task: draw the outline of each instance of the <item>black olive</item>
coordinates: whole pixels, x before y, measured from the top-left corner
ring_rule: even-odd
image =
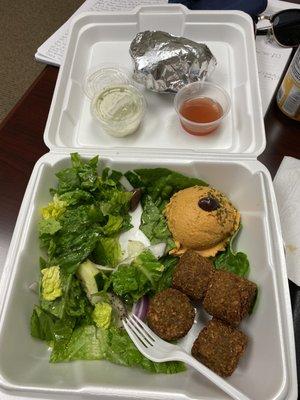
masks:
[[[142,189],[138,188],[132,190],[133,194],[130,200],[129,207],[130,211],[135,211],[140,201],[142,193]]]
[[[213,197],[203,197],[205,198],[201,198],[198,203],[198,206],[205,211],[211,212],[219,208],[220,206],[218,200]]]

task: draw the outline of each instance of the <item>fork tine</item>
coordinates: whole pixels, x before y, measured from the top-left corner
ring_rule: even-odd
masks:
[[[132,318],[128,317],[127,322],[129,326],[133,329],[134,329],[135,333],[147,344],[147,347],[152,346],[153,346],[154,342],[142,329]]]
[[[140,321],[138,318],[134,318],[134,315],[130,315],[128,318],[129,320],[136,328],[151,344],[152,346],[155,341],[155,339],[151,333],[152,333],[149,329],[145,329],[145,324],[140,323]]]
[[[136,323],[140,325],[140,326],[149,336],[153,341],[157,341],[164,342],[161,338],[154,333],[143,321],[139,319],[136,315],[132,314],[129,318],[134,319]]]
[[[148,346],[149,348],[150,346],[147,342],[145,343],[140,336],[136,331],[136,330],[128,320],[129,319],[123,319],[123,325],[126,331],[133,342],[140,351],[145,355],[145,352]]]

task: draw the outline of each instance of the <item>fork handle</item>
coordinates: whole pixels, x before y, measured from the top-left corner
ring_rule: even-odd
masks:
[[[180,357],[180,361],[182,361],[194,368],[204,376],[214,383],[231,397],[236,400],[250,400],[250,398],[231,385],[231,384],[208,368],[203,364],[190,355],[184,352],[180,352],[177,357]]]

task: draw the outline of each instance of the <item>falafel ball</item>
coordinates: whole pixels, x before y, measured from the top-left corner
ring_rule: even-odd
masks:
[[[191,353],[198,360],[222,377],[228,377],[234,372],[241,357],[245,351],[248,340],[247,336],[242,332],[214,318],[212,318],[200,332],[193,345]]]
[[[147,321],[150,328],[160,337],[165,340],[170,341],[179,339],[185,336],[193,325],[195,314],[195,310],[186,295],[177,290],[172,288],[168,288],[160,292],[154,296],[150,303],[147,315]]]
[[[254,283],[244,278],[224,270],[215,271],[209,284],[204,298],[203,305],[204,309],[211,315],[229,324],[234,327],[238,326],[243,318],[247,316],[253,305],[257,292],[257,285]]]
[[[173,279],[173,287],[181,291],[194,300],[202,300],[209,284],[211,278],[213,274],[214,270],[212,263],[207,259],[203,257],[194,250],[188,250],[182,255],[178,264],[174,272]]]

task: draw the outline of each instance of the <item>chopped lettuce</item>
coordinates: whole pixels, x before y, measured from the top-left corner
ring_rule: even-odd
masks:
[[[106,359],[114,363],[126,366],[135,367],[139,366],[148,371],[154,373],[162,373],[171,374],[185,371],[186,369],[184,364],[177,361],[157,363],[151,361],[141,354],[127,334],[125,330],[119,329],[115,327],[109,328],[107,339],[107,344]]]
[[[249,262],[246,254],[242,252],[233,253],[228,245],[227,250],[218,256],[214,261],[214,265],[216,269],[222,269],[243,277],[248,276],[249,272]]]
[[[113,189],[111,195],[105,202],[102,202],[101,206],[101,210],[104,215],[111,215],[109,214],[118,215],[123,214],[129,211],[129,204],[133,193],[129,192],[124,192],[117,190]]]
[[[98,157],[95,157],[85,163],[76,152],[71,155],[72,166],[60,171],[56,174],[58,178],[58,185],[56,189],[52,189],[53,201],[42,209],[42,218],[39,223],[39,233],[41,246],[47,250],[50,265],[59,265],[61,269],[70,274],[74,272],[83,261],[93,253],[100,238],[114,238],[122,232],[131,228],[129,206],[132,193],[125,191],[119,181],[123,174],[116,171],[112,171],[107,167],[100,176],[98,172]]]
[[[62,295],[59,297],[53,300],[48,300],[43,297],[41,293],[40,298],[40,305],[42,309],[55,317],[59,318],[63,318],[65,314],[66,304],[67,303],[71,285],[72,279],[72,275],[68,275],[61,273],[60,276],[61,281]]]
[[[106,345],[106,341],[104,337],[99,337],[98,333],[101,333],[105,336],[105,331],[98,331],[94,325],[83,325],[74,329],[69,337],[60,337],[54,341],[53,349],[50,358],[50,362],[56,362],[78,360],[96,360],[103,359],[105,355]]]
[[[62,296],[62,291],[60,275],[60,270],[59,266],[50,266],[52,267],[45,268],[41,270],[42,277],[41,281],[42,295],[43,299],[50,301],[54,300],[59,297]]]
[[[122,252],[121,254],[121,247],[118,240],[115,238],[109,237],[100,237],[96,244],[95,249],[93,253],[93,257],[96,263],[104,266],[108,266],[115,267],[121,259]]]
[[[53,340],[54,336],[54,328],[55,320],[53,316],[45,311],[39,306],[35,306],[31,318],[30,326],[31,328],[31,335],[36,338],[49,341]]]
[[[56,340],[64,338],[64,339],[68,339],[71,335],[75,325],[76,320],[72,318],[59,319],[50,314],[38,306],[35,306],[32,314],[31,321],[31,335],[36,338],[48,341],[49,342],[53,342]]]
[[[87,325],[75,329],[70,337],[66,340],[65,338],[55,341],[50,359],[51,362],[57,362],[77,360],[99,360],[104,359],[120,365],[132,367],[141,367],[150,372],[155,373],[162,373],[171,374],[185,371],[186,369],[184,364],[180,362],[171,362],[155,363],[143,356],[135,346],[125,331],[119,328],[114,327],[107,329],[96,328],[94,325]]]
[[[97,171],[98,161],[98,156],[91,159],[86,163],[80,158],[78,153],[71,154],[72,167],[59,171],[56,175],[58,179],[58,185],[57,189],[51,191],[55,193],[61,194],[72,191],[78,189],[93,191],[97,190],[97,185],[98,175]]]
[[[156,258],[149,250],[145,250],[132,261],[130,265],[120,265],[116,271],[112,275],[112,287],[114,292],[128,302],[131,303],[138,301],[143,295],[155,289],[157,283],[161,277],[165,268],[163,264],[159,261]]]
[[[185,188],[197,185],[202,186],[208,186],[207,183],[197,178],[193,178],[185,176],[177,172],[164,168],[156,168],[152,169],[135,169],[124,174],[133,187],[143,188],[144,192],[150,195],[155,202],[159,198],[167,200],[176,192]]]
[[[175,245],[170,232],[168,228],[166,219],[163,214],[163,213],[156,205],[152,199],[148,194],[143,200],[143,212],[142,212],[140,229],[147,237],[152,245],[164,242],[167,244],[167,250],[172,249]]]
[[[102,303],[96,303],[95,306],[94,310],[92,314],[93,321],[94,321],[97,327],[105,329],[108,329],[110,325],[112,316],[112,306],[109,304],[105,302],[100,302]]]
[[[41,212],[43,219],[47,220],[48,219],[52,218],[53,219],[58,219],[59,216],[63,214],[66,209],[67,203],[67,202],[62,200],[55,194],[53,198],[53,201],[48,204],[47,206],[42,208]]]
[[[49,218],[47,219],[43,219],[39,221],[39,234],[40,238],[41,238],[46,235],[53,235],[61,229],[61,225],[60,222],[53,218]]]
[[[214,265],[216,269],[222,269],[243,277],[247,277],[249,273],[250,267],[248,258],[246,254],[242,252],[234,252],[233,247],[233,243],[239,232],[241,228],[241,225],[232,237],[227,248],[225,252],[223,252],[216,257],[214,261]]]
[[[111,236],[115,235],[121,231],[122,230],[123,222],[123,218],[120,216],[109,215],[109,217],[107,223],[103,226],[102,231],[105,236]]]
[[[66,316],[86,318],[90,314],[91,310],[89,307],[89,303],[87,298],[78,280],[72,275],[61,273],[60,275],[62,292],[61,296],[53,300],[45,300],[41,294],[40,299],[40,307],[45,311],[55,317],[61,319],[65,318]]]
[[[160,261],[164,266],[164,270],[161,277],[158,281],[155,287],[155,291],[156,293],[166,289],[172,286],[172,281],[174,272],[180,258],[169,255],[168,255],[161,258]]]

